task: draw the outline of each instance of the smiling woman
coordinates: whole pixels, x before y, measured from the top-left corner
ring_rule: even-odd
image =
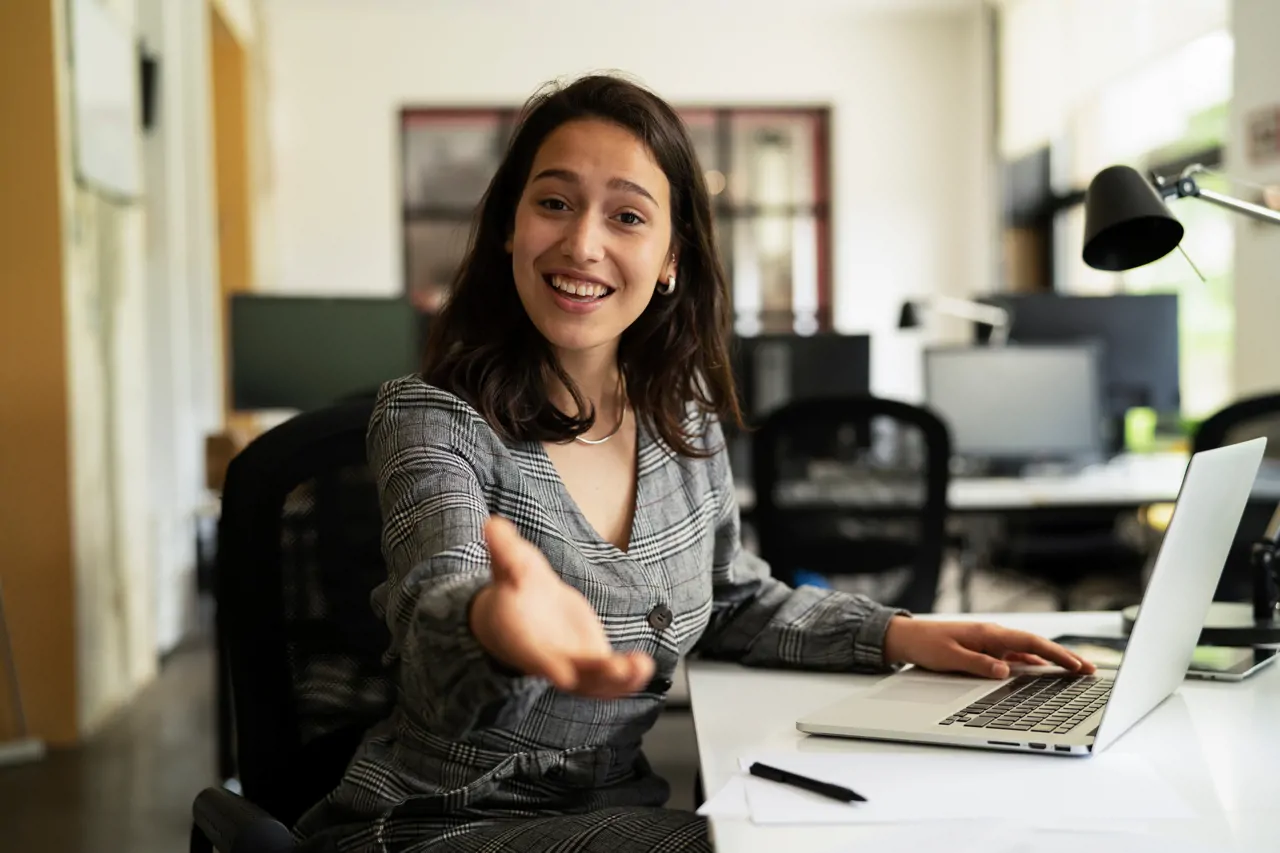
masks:
[[[958,623],[925,623],[858,595],[780,583],[761,559],[741,549],[738,509],[720,422],[739,419],[725,343],[730,324],[727,281],[716,252],[708,194],[686,128],[665,101],[624,79],[594,76],[542,93],[531,102],[482,202],[466,259],[433,329],[423,372],[384,385],[370,422],[368,444],[384,517],[383,546],[389,577],[371,596],[392,637],[386,656],[399,689],[393,714],[368,732],[337,788],[298,822],[309,849],[409,853],[444,851],[615,853],[710,851],[707,823],[694,813],[664,808],[669,790],[643,757],[641,741],[659,715],[681,658],[694,652],[753,665],[876,671],[904,661],[1001,678],[1031,650],[1068,665],[1076,659],[1042,639]]]

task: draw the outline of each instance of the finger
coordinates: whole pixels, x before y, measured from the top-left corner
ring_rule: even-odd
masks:
[[[572,660],[562,655],[536,654],[527,661],[526,670],[530,675],[539,676],[547,679],[557,689],[566,692],[574,692],[581,686],[581,680],[579,671]]]
[[[594,698],[614,698],[634,693],[642,689],[650,680],[654,671],[653,659],[642,653],[612,654],[606,657],[577,661],[579,684],[576,693]]]
[[[656,667],[655,662],[652,657],[643,652],[630,652],[624,656],[629,662],[632,671],[630,679],[631,692],[635,692],[641,689],[651,681],[654,675]]]
[[[1026,632],[1016,631],[1009,631],[1000,639],[1007,652],[1031,653],[1039,656],[1072,672],[1083,674],[1091,674],[1097,669],[1094,665],[1060,645],[1040,636]]]
[[[626,655],[611,654],[607,657],[579,662],[580,687],[578,693],[595,698],[615,698],[636,692],[644,683],[636,684],[635,665]]]
[[[1010,669],[1008,664],[991,656],[956,645],[952,648],[953,669],[979,676],[999,679],[1008,677]]]
[[[1036,666],[1047,666],[1051,665],[1049,661],[1035,654],[1019,652],[1009,652],[1004,655],[1004,661],[1012,663],[1016,662]]]

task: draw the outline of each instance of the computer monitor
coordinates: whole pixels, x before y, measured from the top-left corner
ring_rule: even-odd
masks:
[[[229,323],[232,406],[239,410],[289,409],[306,410],[322,407],[349,396],[375,392],[382,382],[414,372],[420,366],[421,317],[404,299],[235,294],[231,297]]]
[[[1129,408],[1148,407],[1168,416],[1180,413],[1178,298],[1176,294],[1157,294],[1098,296],[1070,296],[1054,294],[1020,294],[989,297],[982,300],[1005,308],[1012,313],[1008,341],[1023,344],[1097,343],[1101,348],[1103,405],[1107,417],[1117,429]]]
[[[745,416],[756,424],[774,410],[791,401],[827,397],[862,395],[870,392],[870,336],[821,333],[812,335],[766,335],[736,338],[733,343],[736,378]]]
[[[1102,455],[1098,348],[1088,345],[1027,346],[1014,345],[999,347],[929,349],[925,354],[925,387],[928,404],[946,421],[950,429],[954,452],[962,459],[978,462],[1025,464],[1039,462],[1079,463],[1095,460]]]
[[[768,414],[789,402],[817,398],[866,395],[870,390],[870,336],[820,333],[812,335],[765,335],[735,338],[732,343],[732,362],[744,419],[751,426],[759,426]],[[727,428],[731,466],[735,477],[744,482],[751,482],[750,434],[738,434]],[[838,457],[844,450],[829,431],[816,430],[805,440],[814,456]],[[857,436],[858,444],[869,440],[867,436]]]

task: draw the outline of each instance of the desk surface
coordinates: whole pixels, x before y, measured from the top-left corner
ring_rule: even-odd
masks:
[[[1112,746],[1110,751],[1141,755],[1188,800],[1200,808],[1201,819],[1176,825],[1125,827],[1158,836],[1177,831],[1177,840],[1193,846],[1170,848],[1255,853],[1280,849],[1280,788],[1274,775],[1280,764],[1280,665],[1273,665],[1244,683],[1186,681],[1172,697]],[[783,751],[827,751],[845,753],[890,750],[937,756],[939,761],[962,762],[971,754],[967,749],[878,743],[803,735],[794,728],[796,718],[875,683],[876,677],[750,670],[725,663],[691,662],[689,680],[704,788],[709,799],[736,773],[740,754],[756,750]],[[718,851],[748,852],[798,849],[810,853],[876,849],[878,838],[892,829],[873,825],[760,827],[743,818],[712,817],[712,829]],[[975,617],[1045,634],[1120,634],[1121,617],[1114,613],[1057,613],[1053,614],[1010,614]],[[1131,835],[1077,835],[1090,853],[1131,853]],[[1082,830],[1090,826],[1087,814],[1079,820]],[[1045,757],[1046,761],[1095,761]]]
[[[1189,457],[1179,454],[1152,454],[1148,455],[1122,455],[1106,463],[1088,467],[1077,473],[1047,476],[1015,477],[954,477],[949,483],[948,500],[952,512],[1003,512],[1044,508],[1095,507],[1135,508],[1147,504],[1175,501]],[[778,501],[784,506],[844,502],[847,496],[866,501],[869,485],[864,481],[832,479],[781,484]],[[1264,465],[1254,489],[1254,494],[1280,499],[1280,463],[1273,460]],[[754,506],[754,490],[744,483],[736,488],[739,505],[745,510]]]

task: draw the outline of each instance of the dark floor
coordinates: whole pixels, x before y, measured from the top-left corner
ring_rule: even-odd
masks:
[[[212,700],[212,655],[205,646],[179,650],[168,659],[158,679],[84,748],[55,751],[38,763],[0,768],[0,850],[4,853],[181,853],[188,849],[191,802],[198,790],[215,782]],[[655,768],[672,782],[672,807],[691,808],[697,758],[691,716],[687,710],[674,709],[663,716],[645,744]]]
[[[215,782],[211,708],[212,656],[205,647],[177,651],[168,661],[159,677],[87,744],[77,749],[52,751],[42,762],[0,768],[0,850],[10,853],[178,853],[188,848],[190,803],[198,789]]]

